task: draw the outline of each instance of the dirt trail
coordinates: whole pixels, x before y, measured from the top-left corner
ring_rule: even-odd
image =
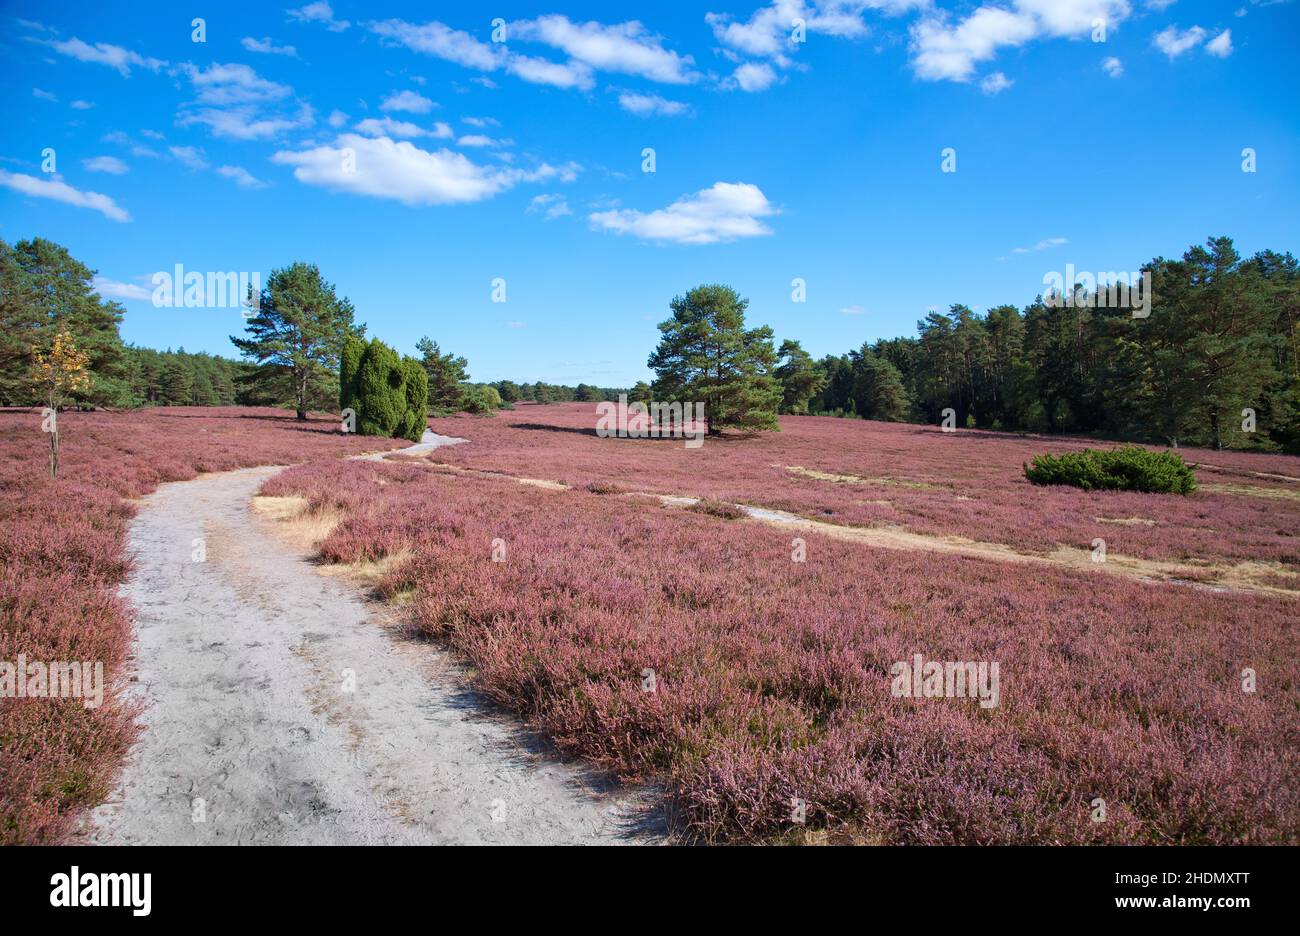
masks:
[[[84,837],[95,843],[205,844],[480,843],[616,843],[658,834],[659,822],[639,801],[596,791],[598,780],[544,755],[535,740],[495,717],[465,687],[464,673],[433,645],[401,639],[386,629],[378,613],[343,582],[319,574],[305,555],[293,553],[248,507],[260,484],[281,469],[254,468],[165,485],[145,500],[128,536],[136,566],[123,593],[137,608],[136,668],[144,729],[112,799],[94,811]],[[194,562],[201,541],[207,555]]]

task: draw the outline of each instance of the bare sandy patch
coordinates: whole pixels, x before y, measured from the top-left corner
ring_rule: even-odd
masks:
[[[1198,483],[1198,490],[1210,493],[1226,494],[1274,499],[1295,500],[1300,500],[1300,490],[1291,490],[1280,488],[1268,488],[1251,485],[1228,483],[1211,483]]]
[[[1094,517],[1094,521],[1104,524],[1139,526],[1155,526],[1157,521],[1153,519],[1138,517],[1116,518],[1098,517]]]
[[[833,483],[848,483],[871,484],[905,487],[919,489],[942,489],[941,485],[924,482],[893,478],[885,476],[861,476],[849,474],[839,474],[806,468],[802,466],[786,466],[786,470],[794,474],[816,480],[827,481]]]

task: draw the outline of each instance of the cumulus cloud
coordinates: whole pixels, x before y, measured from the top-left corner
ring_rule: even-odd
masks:
[[[1006,77],[1004,73],[998,71],[990,74],[981,80],[980,85],[982,91],[986,94],[991,95],[995,95],[1011,87],[1015,83]]]
[[[13,173],[0,168],[0,185],[30,197],[49,199],[78,207],[88,208],[99,212],[111,220],[124,223],[132,221],[130,215],[109,196],[90,191],[81,191],[57,179],[42,180],[28,175]]]
[[[509,38],[541,43],[563,51],[572,59],[599,71],[635,75],[657,82],[682,84],[694,81],[699,77],[692,69],[694,62],[690,55],[683,56],[664,48],[662,38],[649,32],[640,22],[632,21],[619,24],[605,25],[598,22],[574,23],[564,15],[553,14],[509,24],[508,31]]]
[[[32,93],[35,98],[52,102],[57,102],[58,100],[57,96],[51,92],[49,92],[39,88],[33,88]]]
[[[88,171],[101,172],[116,175],[126,174],[129,170],[127,164],[114,156],[98,156],[83,160],[83,165]]]
[[[630,234],[641,239],[684,244],[707,244],[750,237],[769,235],[773,232],[761,219],[778,213],[761,190],[754,184],[717,182],[712,187],[682,197],[665,208],[646,213],[629,209],[615,209],[591,214],[588,219],[594,228],[622,234]]]
[[[381,110],[426,114],[436,106],[434,102],[414,91],[405,90],[393,94],[383,100],[380,105]]]
[[[911,28],[912,65],[917,76],[925,80],[970,81],[979,63],[993,60],[1003,47],[1017,47],[1040,38],[1076,38],[1089,35],[1099,21],[1111,29],[1132,14],[1128,0],[1013,0],[1010,8],[984,5],[954,23],[950,15],[940,10],[927,14]]]
[[[1203,43],[1207,34],[1201,26],[1194,26],[1186,30],[1181,30],[1174,26],[1170,26],[1153,36],[1153,44],[1171,60],[1178,57]]]
[[[690,110],[687,105],[681,102],[668,100],[656,94],[647,94],[630,91],[621,91],[618,97],[619,104],[622,109],[636,115],[645,117],[657,115],[664,116],[678,116],[686,113]]]
[[[743,62],[726,84],[748,91],[761,91],[776,81],[775,68],[785,69],[794,66],[793,57],[800,45],[793,37],[793,24],[796,19],[803,22],[805,34],[819,34],[843,38],[858,39],[869,35],[871,31],[863,16],[869,11],[890,15],[929,7],[931,0],[832,0],[828,2],[807,2],[803,0],[774,0],[757,10],[746,20],[738,20],[728,14],[708,13],[705,18],[726,55],[736,62],[745,57],[768,60],[762,63]]]
[[[455,135],[448,124],[440,122],[431,129],[425,128],[410,122],[401,121],[386,116],[379,118],[367,118],[357,123],[354,128],[358,132],[367,136],[376,137],[387,136],[407,139],[425,137],[446,139]]]
[[[1112,78],[1120,78],[1123,74],[1123,66],[1121,60],[1116,57],[1112,56],[1104,59],[1101,66],[1108,76]]]
[[[344,134],[332,145],[319,146],[300,151],[282,150],[272,156],[272,162],[293,167],[294,176],[301,182],[335,191],[395,200],[411,206],[468,203],[487,199],[522,182],[571,179],[579,168],[573,165],[558,167],[545,164],[531,170],[491,168],[477,164],[462,154],[444,148],[433,151],[424,150],[407,141],[399,142],[387,137],[369,138],[354,134]]]
[[[1225,58],[1233,52],[1233,47],[1231,39],[1231,30],[1226,29],[1221,32],[1212,40],[1206,44],[1205,49],[1206,52],[1217,57]]]
[[[271,138],[288,130],[312,126],[316,120],[311,106],[301,102],[295,115],[281,110],[293,91],[289,86],[265,79],[248,65],[213,63],[204,69],[187,62],[179,68],[189,79],[196,92],[196,100],[182,106],[177,122],[181,127],[195,124],[206,125],[215,136],[244,140]]]
[[[337,20],[329,3],[321,0],[296,9],[290,9],[286,11],[291,18],[300,22],[317,23],[324,25],[331,31],[340,32],[350,28],[351,24],[348,20]]]
[[[732,76],[734,83],[742,90],[749,92],[756,92],[764,90],[772,85],[777,79],[777,75],[774,69],[766,63],[751,63],[742,64],[736,68]]]

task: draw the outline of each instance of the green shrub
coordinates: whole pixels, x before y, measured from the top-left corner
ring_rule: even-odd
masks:
[[[1128,445],[1108,450],[1087,449],[1061,455],[1039,455],[1034,457],[1032,465],[1023,465],[1026,478],[1036,484],[1060,484],[1076,486],[1088,490],[1119,490],[1161,493],[1189,494],[1197,488],[1193,471],[1178,454],[1171,452],[1151,452],[1138,446]]]
[[[418,443],[426,426],[427,376],[420,362],[410,358],[401,358],[393,349],[374,338],[357,358],[355,348],[345,346],[340,369],[340,402],[351,406],[356,412],[356,432],[362,435],[405,438]]]
[[[340,357],[339,405],[341,410],[352,407],[356,393],[356,378],[361,359],[367,347],[366,342],[360,338],[350,335],[345,340]]]

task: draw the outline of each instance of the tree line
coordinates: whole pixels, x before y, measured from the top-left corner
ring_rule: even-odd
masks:
[[[125,311],[119,302],[103,299],[94,288],[94,272],[58,244],[40,237],[11,244],[0,239],[0,405],[34,405],[46,399],[39,380],[37,361],[65,331],[87,360],[86,380],[66,394],[66,402],[79,407],[124,409],[141,406],[290,406],[303,416],[308,409],[333,411],[339,396],[339,357],[346,339],[364,337],[365,324],[356,324],[354,307],[310,264],[297,263],[271,274],[243,334],[231,338],[244,361],[203,353],[135,347],[122,342],[119,329]],[[615,398],[618,389],[513,382],[475,383],[470,379],[466,358],[441,350],[436,342],[424,337],[416,346],[428,378],[428,410],[436,414],[460,412],[484,413],[519,402],[555,402]]]
[[[805,414],[935,423],[948,416],[959,427],[1083,434],[1148,442],[1300,452],[1300,271],[1292,254],[1263,251],[1243,259],[1228,238],[1214,238],[1173,260],[1157,257],[1143,269],[1149,306],[1141,311],[1097,302],[1103,289],[1039,296],[1029,306],[999,305],[981,315],[963,304],[926,315],[914,336],[882,339],[816,361],[794,338],[777,343],[770,327],[746,327],[747,301],[727,285],[702,285],[672,300],[658,346],[647,361],[656,378],[628,389],[513,382],[474,383],[466,360],[425,337],[417,344],[430,413],[485,412],[519,402],[607,401],[626,391],[632,401],[704,402],[711,432],[776,430],[778,414]],[[67,396],[74,405],[113,407],[148,405],[269,405],[332,411],[338,403],[340,354],[347,339],[366,336],[351,304],[312,264],[298,263],[271,272],[243,334],[231,338],[245,360],[126,346],[118,333],[124,309],[95,292],[92,271],[53,241],[36,238],[11,245],[0,239],[0,404],[30,405],[42,399],[33,377],[36,359],[66,332],[86,359],[89,378]]]
[[[957,427],[1082,434],[1158,443],[1300,452],[1300,276],[1294,256],[1266,250],[1243,259],[1228,238],[1214,238],[1173,260],[1157,257],[1143,271],[1149,307],[1113,306],[1103,286],[1038,297],[1027,308],[1001,304],[980,315],[962,304],[918,321],[918,335],[877,340],[845,353],[816,360],[793,339],[775,346],[771,329],[744,327],[745,300],[727,286],[701,286],[672,301],[672,317],[661,325],[662,340],[647,362],[657,380],[633,387],[632,399],[704,401],[711,431],[775,429],[777,413],[825,415],[938,424],[947,414]]]

